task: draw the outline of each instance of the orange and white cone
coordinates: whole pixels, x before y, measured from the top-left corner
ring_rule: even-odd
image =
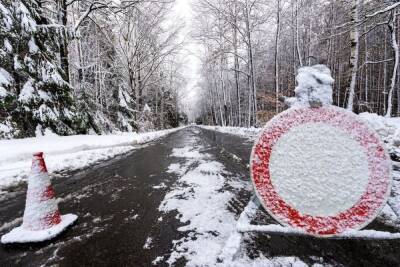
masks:
[[[10,232],[2,236],[1,243],[16,243],[39,242],[52,239],[63,231],[77,219],[77,216],[73,214],[60,215],[54,193],[43,157],[43,152],[34,153],[32,162],[31,173],[28,182],[28,186],[25,209],[23,217],[23,222],[21,226],[14,229]]]

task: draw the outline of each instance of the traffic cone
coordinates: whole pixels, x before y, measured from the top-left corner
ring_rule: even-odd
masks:
[[[43,152],[38,152],[33,155],[31,174],[28,181],[28,186],[25,209],[23,217],[23,222],[21,226],[14,229],[9,233],[2,236],[1,241],[3,244],[10,243],[17,243],[38,242],[48,240],[58,235],[63,231],[77,219],[77,216],[73,214],[61,215],[58,209],[58,205],[55,198],[55,193],[51,184],[43,156]]]

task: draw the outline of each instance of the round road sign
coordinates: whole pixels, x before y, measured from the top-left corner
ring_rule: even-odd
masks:
[[[272,217],[282,224],[304,230],[308,234],[319,236],[327,236],[336,235],[346,231],[360,229],[373,220],[384,206],[390,193],[391,181],[391,160],[380,139],[376,132],[354,114],[343,109],[333,106],[325,106],[320,108],[310,108],[306,107],[289,109],[275,117],[265,126],[253,148],[250,162],[251,166],[251,175],[256,193],[262,204]]]

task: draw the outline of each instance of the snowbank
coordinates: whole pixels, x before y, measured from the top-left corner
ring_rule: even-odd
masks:
[[[262,128],[258,128],[232,127],[228,126],[224,127],[220,126],[212,126],[198,125],[198,127],[209,130],[219,131],[218,132],[231,134],[239,136],[250,139],[251,140],[255,140],[260,132]]]
[[[370,125],[372,127],[377,131],[381,138],[386,144],[390,154],[400,156],[400,118],[386,118],[378,115],[374,113],[369,113],[365,112],[358,115],[364,120],[367,121]]]
[[[25,181],[29,174],[32,157],[32,153],[40,151],[44,152],[45,160],[50,173],[70,170],[79,169],[99,161],[108,159],[120,154],[128,152],[137,144],[143,144],[166,135],[181,128],[177,128],[169,130],[165,130],[139,134],[135,133],[124,133],[109,135],[88,135],[58,136],[56,135],[32,138],[5,140],[0,140],[0,195],[2,189],[16,185],[21,182]]]

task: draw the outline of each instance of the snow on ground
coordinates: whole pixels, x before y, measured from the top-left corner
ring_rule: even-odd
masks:
[[[178,177],[178,181],[159,206],[159,210],[165,213],[175,211],[179,213],[176,217],[183,225],[177,230],[185,233],[185,237],[173,241],[173,248],[169,257],[164,259],[168,264],[173,266],[179,259],[185,258],[187,266],[214,266],[218,265],[225,266],[307,266],[295,257],[266,258],[262,255],[255,259],[250,259],[245,255],[245,251],[233,262],[218,263],[218,258],[230,236],[235,230],[236,219],[234,214],[228,210],[228,204],[235,196],[233,192],[228,191],[223,188],[232,182],[237,189],[239,179],[235,179],[235,175],[227,171],[222,163],[215,160],[210,154],[203,152],[204,147],[200,145],[192,147],[174,148],[171,156],[186,160],[179,165],[174,163],[169,166],[168,172],[175,173]],[[152,263],[158,264],[163,258],[159,256]],[[240,182],[242,189],[246,187],[246,182]]]
[[[255,140],[258,136],[262,129],[260,128],[256,128],[252,127],[250,128],[242,127],[238,127],[224,126],[226,127],[220,126],[214,126],[198,125],[198,127],[208,130],[212,130],[223,133],[231,134],[246,138],[251,140]]]
[[[22,226],[15,228],[11,231],[1,237],[1,243],[5,244],[12,243],[21,243],[36,242],[40,242],[52,239],[58,235],[62,232],[68,227],[76,221],[78,215],[71,214],[61,215],[61,222],[49,228],[45,229],[41,229],[29,230]]]
[[[387,118],[371,113],[361,113],[359,116],[364,120],[370,124],[370,126],[376,130],[385,144],[390,154],[396,156],[396,158],[400,158],[400,118]],[[392,191],[387,204],[378,217],[379,220],[389,225],[394,226],[400,228],[400,172],[398,171],[399,163],[397,162],[393,162],[394,166],[398,168],[393,171]]]
[[[109,135],[87,135],[61,136],[53,135],[40,137],[8,140],[0,140],[0,195],[5,188],[17,185],[21,182],[26,181],[30,171],[32,156],[34,152],[43,151],[47,167],[50,173],[79,169],[100,161],[108,159],[127,152],[133,149],[134,145],[143,144],[164,136],[181,128],[158,131],[146,133],[124,133]]]
[[[386,118],[378,115],[374,113],[368,113],[366,112],[359,115],[362,119],[368,122],[378,133],[383,141],[387,144],[387,148],[391,154],[400,155],[400,118]]]

